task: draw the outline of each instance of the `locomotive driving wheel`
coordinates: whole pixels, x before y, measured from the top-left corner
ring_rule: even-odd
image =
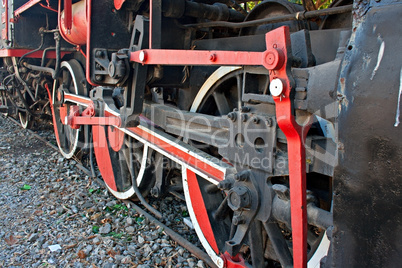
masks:
[[[54,112],[54,120],[53,120],[57,143],[60,151],[63,156],[68,159],[72,158],[76,154],[80,147],[83,147],[84,139],[83,127],[76,129],[72,129],[69,125],[63,124],[63,121],[68,114],[71,106],[76,104],[67,103],[63,103],[62,95],[61,92],[69,93],[79,95],[87,96],[87,91],[83,81],[85,81],[85,76],[82,68],[79,62],[73,59],[67,62],[65,61],[61,63],[59,76],[54,80],[52,96],[52,100]]]
[[[207,252],[219,267],[235,265],[258,267],[285,267],[293,265],[292,248],[292,234],[290,224],[290,218],[278,220],[272,216],[278,209],[290,215],[290,200],[286,198],[289,192],[287,176],[271,177],[254,170],[242,170],[238,168],[239,173],[219,183],[200,176],[183,168],[183,183],[186,200],[190,215],[199,238]],[[240,85],[243,85],[243,70],[238,67],[221,67],[212,74],[200,90],[193,103],[190,111],[218,116],[223,115],[242,106]],[[331,205],[331,177],[314,175],[308,184],[309,205],[313,206],[317,205],[319,210],[328,216]],[[315,226],[311,223],[308,227],[308,267],[317,267],[322,257],[326,256],[329,246],[329,241],[325,234],[325,230],[328,226]],[[217,149],[205,144],[202,149],[217,156]],[[262,210],[268,211],[270,215],[260,216]],[[282,201],[287,203],[289,207],[284,206]]]
[[[154,184],[153,163],[153,152],[145,145],[115,128],[111,126],[93,126],[92,130],[93,132],[94,148],[98,166],[108,190],[116,197],[120,199],[130,199],[137,200],[137,193],[146,196],[149,192]]]

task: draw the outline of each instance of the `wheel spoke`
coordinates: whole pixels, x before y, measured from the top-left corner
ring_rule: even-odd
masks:
[[[280,230],[276,223],[272,222],[267,222],[263,224],[266,231],[274,249],[277,256],[283,268],[284,267],[289,267],[293,265],[293,261],[292,256],[288,247],[287,243]]]
[[[244,80],[242,77],[242,74],[238,74],[237,76],[236,74],[237,94],[237,107],[240,111],[240,109],[243,105],[242,104],[241,95],[242,97],[242,91]]]
[[[248,234],[250,243],[251,256],[252,260],[253,267],[264,267],[264,261],[263,242],[261,232],[262,234],[261,222],[257,220],[254,220],[250,225],[250,229]]]
[[[220,115],[224,115],[228,114],[231,110],[231,109],[227,100],[224,94],[225,93],[215,91],[213,94],[212,93],[214,99]]]

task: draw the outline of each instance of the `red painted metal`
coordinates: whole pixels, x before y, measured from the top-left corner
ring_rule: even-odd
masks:
[[[152,36],[153,29],[152,31],[153,27],[153,0],[149,0],[149,21],[150,19],[149,28],[149,48],[152,49],[152,41],[153,35]]]
[[[67,118],[67,122],[63,122],[64,124],[68,124],[71,128],[75,129],[79,129],[81,125],[93,125],[112,126],[121,127],[121,118],[117,116],[95,117],[95,110],[92,101],[85,110],[84,110],[80,116],[79,106],[75,105],[70,106],[70,113]],[[69,100],[74,99],[74,95],[65,95],[65,100]],[[80,99],[79,96],[76,96],[76,99]],[[89,100],[84,100],[87,101]]]
[[[65,120],[64,122],[65,119],[68,115],[67,106],[65,105],[61,106],[59,108],[59,114],[60,118],[59,119],[62,124],[65,124]]]
[[[50,106],[52,113],[52,117],[54,129],[55,136],[57,141],[57,144],[60,144],[60,140],[59,135],[57,128],[56,120],[55,116],[54,107],[53,105],[51,92],[49,88],[49,86],[46,82],[45,87],[46,91],[47,90]]]
[[[87,108],[83,111],[81,115],[84,116],[88,116],[90,117],[95,116],[95,109],[93,103],[92,103],[90,104],[89,104]]]
[[[63,10],[64,16],[64,20],[63,20],[66,31],[69,36],[72,28],[72,0],[64,0],[64,12]]]
[[[223,260],[224,262],[224,267],[227,268],[242,268],[247,267],[243,258],[240,254],[235,255],[237,256],[232,257],[229,253],[226,252],[220,256]]]
[[[113,169],[112,163],[110,158],[110,154],[109,150],[104,126],[98,126],[96,125],[92,127],[93,140],[94,150],[98,167],[102,175],[104,181],[111,190],[117,191]]]
[[[57,10],[52,8],[49,4],[48,2],[48,5],[45,5],[41,3],[39,3],[40,6],[44,8],[57,13],[58,11]]]
[[[219,253],[219,251],[209,218],[204,201],[196,175],[192,170],[186,169],[187,180],[189,192],[189,194],[196,218],[198,223],[200,223],[200,228],[203,234],[210,245],[215,252],[215,253]]]
[[[276,106],[276,114],[278,125],[285,135],[287,139],[290,189],[291,211],[292,240],[293,246],[293,264],[295,268],[307,267],[307,221],[306,198],[306,164],[304,143],[309,126],[303,127],[297,123],[293,114],[292,105],[292,100],[290,97],[292,86],[289,78],[290,74],[290,65],[287,61],[291,55],[290,46],[290,35],[288,27],[283,26],[267,33],[266,38],[267,48],[274,49],[280,53],[276,54],[271,54],[272,62],[277,62],[270,71],[270,80],[277,79],[281,79],[283,86],[283,92],[278,96],[273,96]],[[274,57],[280,57],[283,59],[278,59]],[[281,62],[286,64],[280,64]]]
[[[62,117],[60,113],[60,116],[61,120],[68,119],[65,121],[63,121],[63,124],[67,124],[73,129],[78,129],[80,128],[80,124],[76,122],[78,120],[73,120],[80,116],[79,109],[79,107],[75,105],[71,105],[73,106],[70,106],[70,112],[68,117]]]
[[[16,10],[14,12],[14,16],[17,17],[25,11],[27,10],[38,3],[42,1],[40,0],[29,0],[29,1],[20,7]]]
[[[88,83],[93,86],[97,86],[97,84],[93,83],[91,79],[91,32],[91,28],[92,22],[91,24],[92,18],[92,0],[86,0],[87,20],[87,32],[86,51],[86,78]]]
[[[115,152],[118,152],[121,148],[122,147],[124,142],[124,138],[125,134],[120,130],[116,128],[110,127],[108,129],[108,140],[111,147]]]
[[[182,150],[173,145],[174,142],[170,143],[165,141],[146,131],[140,128],[136,127],[137,128],[128,128],[128,130],[136,134],[142,138],[155,145],[164,151],[182,161],[191,167],[202,172],[206,174],[211,178],[218,182],[224,179],[224,173],[220,170],[206,163],[201,160],[190,154],[190,151],[186,150]]]
[[[253,65],[257,66],[266,65],[264,58],[265,52],[253,52],[231,51],[212,51],[178,50],[152,49],[146,49],[130,53],[130,61],[146,64],[179,65]]]
[[[92,100],[86,97],[81,97],[81,96],[69,93],[63,93],[63,96],[64,102],[68,101],[72,102],[76,102],[87,106],[94,106],[94,104]]]
[[[0,58],[3,57],[20,57],[25,54],[33,50],[25,49],[0,49]],[[40,50],[26,56],[28,58],[42,58],[43,52],[43,50]],[[55,51],[48,51],[46,54],[46,58],[50,59],[54,59],[56,58],[56,54]],[[67,54],[72,52],[61,52],[62,57]]]
[[[126,0],[114,0],[114,5],[117,10],[120,10],[123,4]]]
[[[81,1],[71,5],[71,0],[69,3],[65,1],[65,6],[64,4],[65,9],[61,12],[59,22],[59,29],[60,27],[62,37],[67,41],[72,44],[77,45],[85,45],[87,42],[87,29],[88,25],[86,5],[86,1]]]
[[[73,115],[70,111],[70,115],[67,118],[67,123],[71,128],[75,129],[79,129],[81,125],[92,125],[111,126],[115,126],[119,127],[121,125],[121,121],[120,117],[96,117],[80,116],[74,113]],[[75,107],[79,107],[77,106],[72,106],[69,108]]]
[[[5,31],[3,39],[8,40],[9,23],[9,15],[8,4],[8,0],[7,0],[5,4],[5,27],[4,29]]]

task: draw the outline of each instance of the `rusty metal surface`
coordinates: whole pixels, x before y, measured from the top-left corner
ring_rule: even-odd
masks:
[[[334,227],[329,259],[333,259],[324,267],[400,267],[401,257],[402,226],[400,222],[402,218],[402,197],[400,193],[402,177],[402,125],[398,123],[398,114],[400,110],[400,97],[402,85],[402,72],[401,68],[402,56],[400,51],[402,24],[402,5],[393,1],[371,2],[369,5],[367,1],[358,4],[355,15],[353,34],[347,47],[346,57],[343,62],[338,90],[339,118],[339,139],[338,143],[339,157],[339,166],[335,169],[334,186]],[[392,5],[386,6],[387,2]]]

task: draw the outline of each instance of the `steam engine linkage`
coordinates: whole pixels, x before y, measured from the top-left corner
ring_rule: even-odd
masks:
[[[367,234],[360,231],[360,221],[372,215],[379,219],[391,215],[388,201],[397,205],[401,198],[393,192],[402,173],[402,144],[398,132],[400,108],[400,72],[382,71],[382,65],[392,69],[402,56],[391,53],[402,40],[397,29],[388,30],[392,19],[400,19],[401,4],[386,0],[353,2],[346,0],[333,1],[327,9],[318,10],[318,4],[308,0],[299,5],[282,0],[265,0],[251,10],[246,1],[180,0],[121,0],[83,1],[65,0],[32,1],[2,1],[2,81],[0,111],[12,115],[18,115],[23,126],[29,127],[51,117],[58,146],[64,157],[89,158],[93,169],[93,154],[107,189],[118,198],[140,200],[157,218],[163,216],[145,201],[147,194],[161,199],[171,190],[183,192],[192,222],[203,247],[217,267],[336,267],[398,263],[398,253],[390,250],[385,257],[372,254],[373,239],[389,250],[398,244],[398,237],[388,237],[392,227],[382,221],[380,233],[374,239],[369,234],[378,229],[377,223],[367,225]],[[398,100],[396,117],[374,117],[375,127],[362,118],[378,108],[385,115],[396,113],[391,100]],[[379,201],[382,194],[370,192],[375,204],[364,199],[371,187],[389,190],[387,202]],[[400,208],[391,210],[395,221],[401,218]],[[390,84],[379,94],[377,88],[387,80]],[[381,177],[397,179],[386,183]]]

